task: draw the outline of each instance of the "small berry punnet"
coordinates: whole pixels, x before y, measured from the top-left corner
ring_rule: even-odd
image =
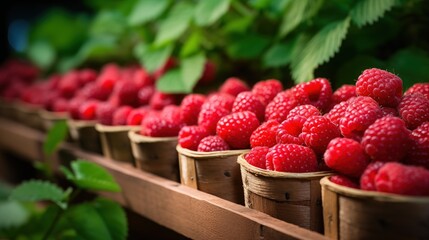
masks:
[[[267,169],[272,170],[284,172],[292,172],[297,173],[312,172],[317,171],[318,165],[316,156],[312,149],[301,145],[291,144],[278,144],[271,148],[266,156]]]
[[[400,115],[406,124],[409,129],[415,129],[424,122],[429,121],[429,100],[423,95],[419,93],[412,93],[414,94],[405,95],[398,106],[398,110]]]
[[[222,85],[219,90],[220,93],[225,93],[229,94],[233,96],[237,96],[240,93],[245,91],[249,91],[250,89],[246,83],[242,80],[238,78],[232,77],[230,78],[228,78]]]
[[[339,175],[334,175],[329,178],[330,181],[339,185],[352,188],[359,189],[359,185],[356,182],[345,176]]]
[[[376,191],[375,178],[379,170],[385,163],[386,162],[371,162],[366,168],[360,178],[360,187],[362,190],[375,191]]]
[[[218,136],[208,136],[204,138],[200,141],[200,142],[197,150],[200,152],[204,152],[223,151],[230,150],[230,148],[228,144],[221,138]]]
[[[330,141],[335,138],[340,136],[340,132],[337,126],[336,126],[327,118],[323,116],[313,116],[308,118],[304,124],[300,136],[303,139],[305,144],[313,149],[316,153],[320,154],[324,153]]]
[[[268,103],[272,101],[277,94],[283,90],[283,87],[281,82],[275,79],[271,79],[269,80],[261,81],[255,84],[252,89],[252,93],[262,102],[264,106],[268,105]]]
[[[249,111],[254,113],[257,117],[260,122],[263,122],[264,118],[265,107],[264,106],[261,102],[253,93],[249,91],[245,91],[238,94],[233,104],[232,110],[233,114],[234,112],[238,112]]]
[[[274,146],[277,142],[276,141],[276,137],[277,131],[279,124],[276,120],[268,120],[268,121],[262,124],[254,131],[253,132],[250,138],[250,143],[252,148],[254,148],[258,146],[263,146],[270,147]]]
[[[266,169],[266,156],[269,150],[269,148],[264,146],[259,146],[251,149],[251,151],[245,155],[245,160],[250,164],[254,166],[262,169]]]
[[[221,118],[217,124],[216,131],[217,135],[224,139],[232,149],[246,149],[250,147],[250,137],[254,130],[259,126],[259,122],[255,114],[248,111],[233,113]]]
[[[178,137],[178,141],[180,146],[194,151],[197,151],[199,145],[201,140],[206,137],[209,136],[209,132],[205,128],[198,126],[184,126],[180,131]]]

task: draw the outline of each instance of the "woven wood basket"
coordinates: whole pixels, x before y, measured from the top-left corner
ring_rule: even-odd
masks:
[[[8,119],[13,119],[14,117],[14,113],[13,104],[11,102],[3,101],[5,100],[0,100],[0,116],[1,116]]]
[[[319,181],[323,177],[331,174],[331,172],[290,173],[271,171],[258,168],[251,165],[244,159],[244,153],[238,157],[238,162],[241,167],[241,174],[243,183],[245,202],[246,207],[254,209],[290,223],[315,231],[323,232],[323,218],[321,198],[321,189]]]
[[[111,126],[99,124],[96,124],[95,128],[99,134],[101,141],[102,151],[104,156],[111,159],[118,161],[129,163],[134,165],[134,158],[132,153],[130,140],[128,136],[128,132],[134,130],[138,130],[142,127],[138,126]]]
[[[69,118],[69,114],[66,112],[53,112],[42,109],[40,111],[39,109],[39,114],[42,119],[43,127],[45,131],[49,131],[52,126],[56,123],[60,121],[67,121]]]
[[[177,151],[179,154],[179,162],[181,183],[185,185],[239,204],[244,204],[243,191],[239,165],[237,163],[237,157],[241,154],[248,152],[250,150],[235,150],[211,152],[198,152],[182,148],[178,144]]]
[[[129,131],[128,136],[131,142],[132,151],[137,168],[177,182],[179,181],[179,176],[178,155],[175,148],[178,142],[177,137],[149,137],[139,134],[138,131]]]
[[[429,197],[413,197],[354,189],[338,185],[330,181],[328,177],[321,179],[324,217],[325,227],[325,235],[333,239],[387,239],[391,240],[396,239],[429,239]]]
[[[29,127],[40,130],[44,131],[43,122],[43,121],[39,114],[40,107],[30,105],[22,103],[18,103],[14,104],[16,111],[16,116],[18,121]]]
[[[79,147],[86,151],[93,152],[93,153],[102,154],[100,138],[98,133],[95,128],[96,121],[90,121],[78,120],[68,119],[67,121],[69,128],[70,134],[73,141],[77,143]]]

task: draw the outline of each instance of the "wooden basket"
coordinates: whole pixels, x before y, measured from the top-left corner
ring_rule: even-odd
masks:
[[[322,195],[325,226],[325,235],[333,239],[420,239],[429,239],[429,197],[413,197],[354,189],[338,185],[330,181],[328,177],[324,177],[320,182],[322,186]]]
[[[183,148],[178,145],[177,150],[179,154],[179,162],[181,183],[185,185],[199,190],[239,204],[244,204],[242,181],[241,180],[239,165],[237,163],[237,157],[241,154],[248,152],[250,150],[235,150],[211,152],[199,152],[190,150]]]
[[[15,104],[14,104],[16,111],[16,117],[18,121],[29,127],[40,130],[44,130],[43,123],[43,121],[39,114],[40,107],[34,106],[27,104],[21,103],[17,103]]]
[[[69,114],[66,112],[54,112],[48,111],[44,109],[40,109],[42,110],[39,110],[39,114],[42,119],[43,126],[45,131],[49,131],[52,126],[59,121],[67,121],[69,118]]]
[[[8,119],[13,119],[14,115],[13,104],[12,102],[8,102],[3,100],[0,100],[0,116],[1,116]]]
[[[92,121],[78,120],[68,119],[67,121],[71,137],[78,145],[78,146],[84,150],[95,153],[102,154],[100,138],[98,133],[95,128],[96,121]]]
[[[128,135],[131,142],[132,151],[137,168],[160,176],[178,182],[179,178],[178,155],[175,148],[178,142],[177,137],[164,137],[160,138],[154,137],[149,137],[141,135],[136,131],[130,131]]]
[[[331,174],[331,172],[291,173],[272,171],[261,169],[251,165],[244,159],[244,153],[238,157],[238,162],[241,167],[241,174],[243,183],[245,202],[246,207],[260,211],[277,218],[314,231],[323,232],[323,218],[321,198],[321,189],[319,181],[323,177]]]

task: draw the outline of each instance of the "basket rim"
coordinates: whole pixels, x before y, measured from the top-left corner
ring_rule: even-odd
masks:
[[[380,201],[392,202],[425,203],[429,204],[429,197],[421,196],[423,197],[415,196],[409,196],[390,193],[386,193],[373,191],[369,191],[351,188],[339,185],[330,181],[328,175],[320,180],[321,187],[327,189],[338,194],[349,197],[353,197],[363,199],[370,199]]]
[[[128,136],[130,139],[132,143],[139,143],[146,142],[150,143],[159,142],[176,142],[178,141],[178,137],[151,137],[142,135],[137,132],[142,128],[138,129],[135,129],[128,131]]]
[[[20,102],[17,101],[12,104],[15,109],[17,110],[25,113],[38,114],[38,111],[42,109],[42,107],[36,105],[28,104],[30,103]]]
[[[91,127],[95,127],[95,126],[97,122],[96,120],[77,120],[70,118],[68,119],[67,120],[68,126],[74,128]]]
[[[221,158],[232,156],[236,156],[250,151],[250,149],[236,150],[217,151],[213,152],[202,152],[194,151],[189,149],[183,148],[178,144],[176,147],[177,152],[185,156],[190,157],[197,159],[203,159],[217,157],[223,157]]]
[[[69,115],[68,112],[55,112],[49,111],[45,109],[40,109],[38,112],[41,118],[45,120],[65,120],[69,119]]]
[[[137,126],[123,125],[117,126],[105,125],[100,123],[96,123],[95,126],[96,130],[101,133],[114,132],[126,132],[134,130],[140,130],[141,128],[141,126]]]
[[[324,177],[330,175],[334,172],[328,171],[321,171],[315,172],[301,173],[281,172],[262,169],[254,166],[248,163],[244,158],[245,153],[244,153],[239,156],[238,157],[237,163],[240,164],[241,168],[246,170],[246,171],[255,175],[274,178],[284,178],[305,179],[311,179]]]

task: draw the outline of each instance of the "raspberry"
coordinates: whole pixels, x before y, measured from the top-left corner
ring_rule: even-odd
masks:
[[[275,171],[288,172],[295,172],[300,173],[317,171],[318,164],[316,156],[312,149],[301,145],[291,144],[278,144],[270,149],[266,156],[267,161],[267,170],[270,164]]]
[[[337,137],[340,137],[340,132],[337,126],[334,125],[328,118],[321,116],[313,116],[308,118],[304,124],[302,129],[302,133],[298,136],[303,139],[306,145],[310,147],[317,153],[322,154],[325,150],[331,140]]]
[[[67,112],[69,108],[69,101],[63,98],[59,98],[53,102],[52,110],[55,112]]]
[[[168,120],[184,126],[185,125],[181,116],[181,111],[179,106],[174,105],[170,105],[165,107],[164,108],[161,112],[161,117]]]
[[[201,152],[206,152],[221,151],[225,151],[230,149],[230,148],[226,142],[221,138],[218,136],[207,136],[201,140],[198,146],[198,151]]]
[[[404,96],[398,106],[398,110],[400,115],[403,119],[409,129],[414,129],[429,119],[429,100],[422,95],[418,93],[408,95]]]
[[[238,94],[233,104],[232,111],[233,113],[238,112],[249,111],[254,113],[257,117],[260,122],[264,122],[264,115],[265,109],[264,105],[260,102],[258,98],[251,93],[253,92],[246,91]]]
[[[407,166],[403,165],[399,163],[387,163],[381,167],[377,174],[375,178],[375,182],[377,191],[391,193],[407,195],[418,196],[429,196],[429,171],[421,167]]]
[[[334,175],[329,178],[330,181],[336,184],[343,186],[352,188],[359,189],[359,185],[349,178],[345,176],[339,175]]]
[[[249,153],[245,155],[245,160],[250,164],[254,166],[262,169],[266,169],[266,156],[269,150],[269,148],[264,146],[257,146],[259,147],[252,148],[250,152]]]
[[[96,111],[96,115],[98,122],[104,125],[112,125],[113,123],[113,116],[116,109],[116,107],[106,102],[105,103],[101,103],[98,107]]]
[[[142,106],[150,104],[149,103],[151,98],[155,91],[155,87],[153,86],[147,86],[145,87],[141,87],[143,88],[139,89],[137,94],[138,104]]]
[[[198,94],[190,94],[183,99],[181,105],[180,104],[182,118],[184,122],[188,125],[196,125],[198,122],[198,116],[201,110],[201,108],[205,100],[206,99],[204,95]]]
[[[96,82],[95,81],[97,77],[97,72],[95,70],[91,69],[83,69],[78,72],[80,83],[83,85],[85,85],[92,82]]]
[[[399,114],[396,108],[383,107],[381,108],[383,115],[384,116],[399,116]]]
[[[378,162],[373,162],[368,165],[364,171],[360,178],[360,187],[362,190],[375,191],[376,191],[375,180],[375,178],[379,170],[385,163],[386,162],[380,162],[376,161]]]
[[[115,92],[118,96],[119,100],[119,105],[137,106],[138,102],[138,94],[139,90],[136,83],[135,83],[131,81],[124,81],[118,83],[115,88]]]
[[[255,114],[248,111],[234,113],[225,116],[221,118],[217,124],[216,132],[221,138],[225,140],[232,149],[246,149],[250,147],[250,137],[253,131],[259,126],[259,122]]]
[[[129,106],[123,106],[115,110],[112,120],[112,125],[126,125],[127,121],[127,119],[133,108]]]
[[[346,101],[351,98],[354,97],[356,97],[356,86],[352,85],[348,85],[346,84],[337,89],[332,95],[332,103],[334,104],[338,104],[341,102]]]
[[[202,109],[208,108],[212,106],[212,105],[216,106],[220,106],[230,111],[232,110],[232,107],[235,100],[235,97],[229,94],[223,93],[216,93],[214,94],[209,96],[206,101],[201,108]]]
[[[268,121],[262,124],[254,131],[250,137],[250,143],[252,148],[259,146],[263,146],[270,147],[274,146],[277,142],[276,141],[276,137],[277,131],[279,124],[276,120],[268,120]]]
[[[302,132],[302,128],[306,120],[304,117],[298,116],[294,116],[292,117],[287,119],[280,124],[277,131],[276,135],[276,139],[277,143],[286,144],[295,144],[304,145],[304,141],[299,136]]]
[[[348,106],[349,106],[349,101],[344,101],[337,104],[325,115],[331,122],[337,126],[340,126],[340,121],[343,116],[344,116]]]
[[[379,119],[374,122],[365,132],[361,143],[365,151],[373,160],[386,162],[387,161],[400,161],[404,158],[407,153],[410,143],[409,134],[409,130],[405,126],[404,120],[396,117],[388,116]]]
[[[340,120],[340,129],[343,136],[348,138],[352,138],[356,140],[360,141],[362,137],[364,132],[375,120],[379,118],[383,115],[382,111],[377,102],[369,97],[355,97],[349,104],[344,115]]]
[[[138,109],[133,109],[129,114],[126,120],[126,125],[131,125],[137,126],[141,125],[142,122],[145,117],[149,111],[149,109],[147,108],[136,108]]]
[[[344,138],[335,138],[329,142],[326,152],[324,154],[324,160],[327,166],[336,171],[342,174],[352,177],[358,177],[362,174],[366,167],[369,163],[370,159],[366,154],[360,143],[352,139]]]
[[[252,89],[252,93],[261,101],[264,106],[268,105],[274,98],[277,94],[283,90],[283,86],[282,86],[281,82],[275,79],[268,79],[270,80],[261,81],[255,84]]]
[[[226,80],[222,85],[219,90],[220,93],[225,93],[229,94],[233,96],[237,96],[240,93],[245,91],[249,91],[250,89],[245,82],[238,78],[232,77],[227,79]]]
[[[300,116],[305,118],[306,119],[312,116],[320,116],[321,114],[319,110],[315,107],[312,105],[308,105],[301,105],[294,108],[290,111],[287,117],[288,118],[290,118],[296,116]]]
[[[159,79],[162,75],[170,69],[175,67],[178,63],[176,59],[172,57],[168,58],[166,62],[165,62],[163,66],[162,66],[153,73],[153,75],[155,79]]]
[[[216,66],[213,62],[208,60],[205,64],[203,73],[201,77],[198,81],[198,84],[206,84],[210,83],[215,79],[216,71]]]
[[[372,68],[364,71],[358,78],[356,85],[356,92],[358,96],[367,96],[372,98],[376,101],[381,105],[387,107],[396,107],[401,99],[403,87],[402,86],[402,80],[397,76],[389,72],[380,69]]]
[[[302,104],[310,104],[316,107],[322,111],[327,110],[331,103],[332,94],[332,90],[331,85],[328,79],[322,78],[317,78],[309,82],[303,83],[296,85],[293,89],[294,94],[298,102]]]
[[[407,157],[405,160],[406,163],[425,167],[429,170],[429,122],[425,122],[419,126],[419,127],[412,131],[412,133],[410,137],[412,141],[411,142],[411,147]]]
[[[288,90],[278,93],[275,98],[268,104],[265,110],[265,120],[268,120],[273,119],[279,121],[277,122],[282,122],[286,119],[288,114],[294,107],[298,106],[298,103],[293,95],[292,91],[291,90]]]
[[[174,121],[174,120],[163,118],[160,113],[153,113],[145,117],[145,118],[142,123],[142,127],[141,134],[144,135],[152,137],[172,137],[177,136],[180,130],[183,125],[180,123]]]
[[[101,75],[96,81],[96,86],[95,90],[94,97],[99,100],[104,100],[108,99],[112,92],[113,92],[114,86],[116,82],[116,78],[112,77],[104,76],[106,75]]]
[[[194,151],[197,151],[198,147],[199,144],[202,139],[208,136],[209,136],[209,132],[204,128],[199,126],[184,126],[180,131],[178,137],[178,141],[180,146]]]
[[[132,77],[132,81],[136,84],[139,89],[142,88],[146,87],[153,86],[155,82],[153,78],[151,77],[149,73],[142,69],[139,69],[135,70]]]
[[[79,119],[80,117],[79,110],[80,106],[84,103],[85,100],[81,98],[76,97],[71,100],[70,99],[69,106],[69,112],[70,116],[74,119]]]
[[[77,71],[70,71],[70,72],[64,75],[59,83],[58,88],[59,91],[62,97],[69,99],[73,97],[78,89],[79,89],[80,84]]]
[[[214,105],[210,105],[209,107],[202,108],[199,114],[198,119],[198,125],[203,127],[207,129],[211,134],[215,134],[218,121],[223,117],[229,114],[231,112],[226,109],[218,105],[218,106]]]
[[[404,94],[404,95],[408,95],[416,93],[419,93],[423,95],[428,99],[429,99],[429,83],[416,83],[407,90]]]
[[[177,103],[176,102],[176,99],[174,95],[170,94],[167,94],[155,91],[150,100],[150,106],[152,109],[159,110],[163,109],[166,106]]]
[[[84,102],[79,108],[79,119],[84,120],[95,120],[96,118],[96,110],[98,106],[99,102],[94,100],[90,100],[92,101]]]

